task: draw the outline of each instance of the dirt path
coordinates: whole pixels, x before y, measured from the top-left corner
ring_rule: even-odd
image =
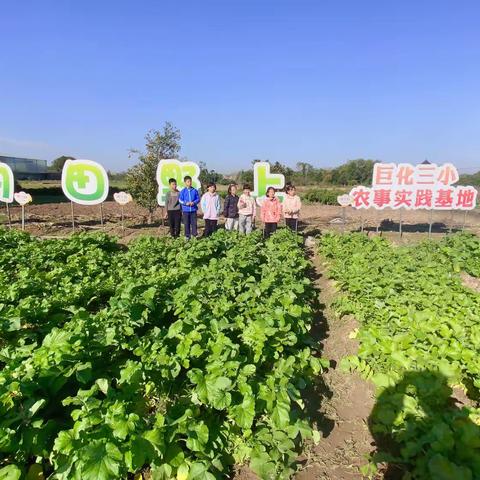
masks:
[[[323,306],[324,324],[323,356],[332,361],[332,368],[322,376],[329,394],[325,396],[320,408],[330,426],[324,430],[324,437],[308,458],[304,467],[295,477],[299,480],[315,479],[334,480],[351,480],[362,479],[359,468],[366,463],[366,456],[374,450],[373,439],[368,429],[367,420],[374,405],[374,392],[371,384],[365,381],[355,374],[345,373],[340,370],[339,363],[344,356],[354,354],[358,347],[358,342],[349,338],[349,334],[358,326],[354,319],[337,319],[330,306],[336,294],[333,283],[325,277],[325,268],[316,252],[312,251],[312,257],[317,275],[316,285],[320,292],[320,301]]]

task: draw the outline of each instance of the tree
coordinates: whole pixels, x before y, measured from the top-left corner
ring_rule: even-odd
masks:
[[[148,224],[152,223],[153,214],[157,206],[157,201],[158,185],[156,179],[156,171],[160,160],[164,159],[177,158],[179,152],[181,148],[180,142],[181,138],[181,132],[169,122],[166,122],[161,131],[157,130],[151,130],[145,135],[146,144],[144,153],[132,149],[130,152],[138,155],[139,163],[130,169],[128,171],[126,176],[127,188],[137,203],[148,210]]]
[[[63,155],[53,160],[51,166],[50,164],[49,170],[55,172],[61,172],[66,161],[69,160],[75,160],[75,158],[71,156],[67,156]]]
[[[199,179],[203,187],[209,183],[221,183],[223,179],[223,175],[219,173],[214,170],[209,170],[205,162],[199,162],[200,172]]]
[[[359,184],[370,184],[373,173],[374,160],[357,159],[355,160],[351,160],[344,164],[332,170],[332,175],[331,179],[332,183],[344,185]]]

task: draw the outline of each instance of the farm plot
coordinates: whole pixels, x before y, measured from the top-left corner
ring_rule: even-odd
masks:
[[[374,382],[378,389],[376,404],[369,419],[370,429],[375,437],[378,450],[364,472],[374,475],[378,464],[388,462],[385,478],[453,480],[480,479],[480,411],[478,407],[480,384],[480,293],[464,282],[466,278],[473,279],[480,276],[480,240],[470,235],[455,235],[438,242],[425,242],[417,246],[395,247],[381,238],[369,239],[361,234],[343,235],[328,234],[321,238],[320,252],[329,263],[329,275],[334,279],[341,294],[333,304],[340,315],[354,315],[360,322],[359,330],[352,332],[359,342],[358,354],[344,358],[343,367],[360,373]]]
[[[230,474],[233,465],[246,463],[262,478],[289,477],[295,470],[295,460],[305,441],[318,441],[319,435],[304,414],[301,392],[327,364],[315,350],[309,334],[315,291],[306,276],[309,265],[296,235],[281,231],[264,243],[259,234],[242,237],[222,232],[199,242],[142,237],[125,249],[105,234],[77,235],[65,240],[39,241],[23,233],[0,231],[0,479],[42,478],[92,480],[143,478],[212,479]]]

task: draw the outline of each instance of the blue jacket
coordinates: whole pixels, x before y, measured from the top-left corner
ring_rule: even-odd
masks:
[[[193,212],[197,211],[198,207],[198,203],[200,202],[200,197],[198,191],[192,187],[189,188],[185,187],[180,191],[179,198],[179,202],[182,208],[182,212]],[[192,202],[195,204],[192,206],[186,205],[187,202]]]

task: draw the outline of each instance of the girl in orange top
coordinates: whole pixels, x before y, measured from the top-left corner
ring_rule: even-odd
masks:
[[[269,187],[266,193],[266,197],[262,204],[261,209],[261,219],[265,226],[265,237],[269,237],[272,233],[276,231],[278,222],[279,222],[281,217],[282,209],[281,205],[278,199],[275,195],[275,190],[273,187]]]

